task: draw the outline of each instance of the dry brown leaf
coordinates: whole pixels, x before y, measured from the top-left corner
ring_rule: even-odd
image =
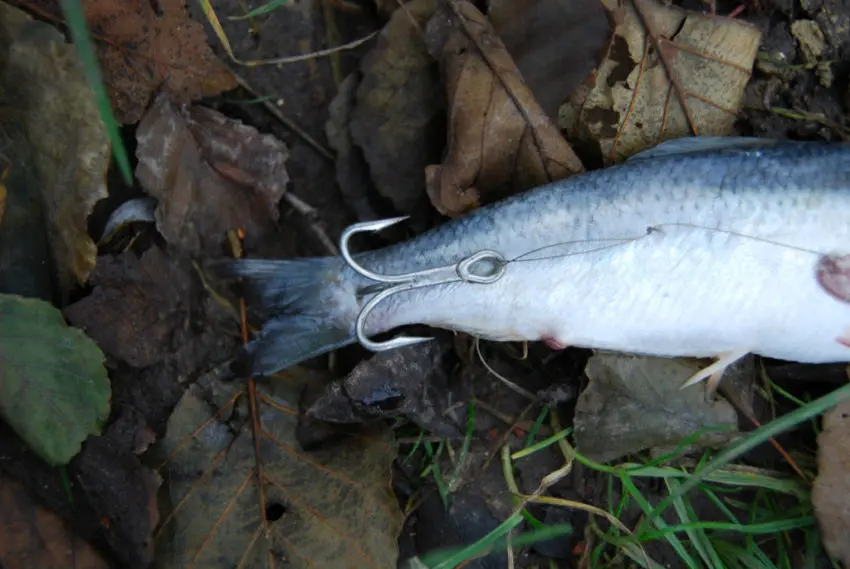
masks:
[[[356,92],[358,84],[358,74],[352,73],[343,80],[328,108],[328,119],[325,125],[326,138],[335,155],[336,181],[344,200],[360,221],[374,220],[381,218],[370,199],[371,183],[368,166],[361,150],[355,146],[350,129],[351,115],[356,103]]]
[[[513,58],[523,78],[539,104],[551,119],[556,120],[560,106],[597,66],[604,57],[613,32],[607,13],[600,0],[490,0],[487,16],[496,32]]]
[[[683,383],[703,367],[697,360],[687,359],[635,356],[613,353],[596,353],[588,362],[585,370],[590,382],[577,401],[574,423],[577,447],[581,452],[597,461],[605,462],[650,448],[657,449],[661,455],[704,427],[727,427],[727,431],[704,433],[691,444],[700,446],[717,446],[726,444],[737,435],[737,412],[727,401],[706,402],[704,390],[699,388],[681,389]]]
[[[73,325],[82,329],[107,353],[135,367],[140,368],[155,364],[180,347],[172,344],[188,317],[189,307],[187,303],[191,290],[186,274],[176,269],[158,247],[151,247],[139,258],[134,252],[126,252],[118,257],[102,256],[91,276],[91,283],[95,288],[91,294],[64,309],[64,314]]]
[[[828,553],[843,563],[845,567],[850,567],[850,492],[850,402],[845,401],[823,415],[823,430],[818,437],[818,475],[812,488],[812,500],[820,529],[822,542]]]
[[[185,0],[160,0],[156,3],[145,0],[83,0],[83,8],[92,33],[101,39],[97,45],[104,81],[109,90],[116,117],[121,123],[130,124],[140,120],[154,92],[163,87],[173,101],[179,104],[190,102],[202,97],[212,96],[237,86],[235,78],[221,61],[216,58],[206,41],[206,34],[201,23],[189,19]]]
[[[59,288],[64,298],[75,285],[84,283],[95,264],[97,248],[88,234],[87,221],[95,203],[107,195],[105,177],[110,159],[108,139],[93,95],[73,45],[66,42],[64,36],[52,26],[32,19],[22,11],[3,3],[0,7],[0,40],[5,45],[0,82],[0,104],[4,112],[4,129],[11,139],[4,151],[7,160],[13,160],[13,168],[27,170],[29,200],[40,199],[46,221],[46,233],[49,237],[53,262],[56,266]],[[27,207],[38,207],[30,202]]]
[[[145,191],[160,201],[156,213],[157,228],[171,245],[190,255],[202,253],[220,256],[228,229],[243,228],[252,239],[259,239],[274,232],[274,223],[279,217],[278,204],[289,179],[285,168],[288,152],[286,145],[270,135],[262,135],[255,129],[223,116],[213,110],[191,106],[179,109],[163,95],[158,95],[154,104],[139,124],[136,174]]]
[[[754,26],[738,20],[708,16],[665,5],[656,0],[636,0],[622,3],[617,0],[602,0],[615,13],[618,21],[608,54],[594,78],[575,92],[568,103],[561,107],[559,123],[571,136],[580,139],[601,153],[608,165],[665,140],[691,135],[721,136],[730,134],[750,75],[760,41],[760,32]]]
[[[465,0],[445,0],[429,22],[426,36],[431,54],[441,62],[450,104],[448,123],[448,147],[443,164],[426,167],[426,181],[428,194],[434,206],[443,214],[456,216],[479,206],[531,188],[581,172],[584,167],[552,122],[548,119],[519,73],[511,57],[487,20],[472,4]]]
[[[6,176],[4,172],[3,178],[0,182],[0,225],[2,225],[3,219],[5,214],[7,194],[6,184],[5,180]]]
[[[310,373],[296,377],[294,368],[266,386],[257,385],[260,440],[253,440],[250,420],[246,422],[247,403],[244,395],[235,400],[243,386],[204,379],[191,385],[170,417],[166,437],[151,451],[168,474],[164,487],[172,509],[164,518],[157,537],[157,559],[160,569],[196,567],[212,569],[240,567],[260,568],[385,569],[397,566],[397,541],[402,516],[390,485],[391,467],[397,452],[391,429],[354,432],[320,444],[317,448],[304,449],[297,437],[299,402],[302,390],[317,379]],[[258,476],[256,451],[261,452],[262,476]]]
[[[23,487],[3,476],[0,480],[0,565],[5,569],[106,569],[110,566],[89,544],[72,532],[65,522],[52,512],[35,503]]]
[[[377,191],[391,202],[398,212],[409,215],[428,209],[423,172],[428,164],[438,159],[444,133],[440,114],[444,107],[436,64],[428,53],[422,33],[426,23],[435,10],[436,0],[412,0],[401,9],[395,11],[379,36],[375,47],[363,59],[360,66],[362,78],[357,88],[355,105],[350,117],[350,137],[362,151]]]

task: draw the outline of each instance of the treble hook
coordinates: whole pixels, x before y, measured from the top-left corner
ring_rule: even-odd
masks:
[[[354,234],[364,232],[377,232],[407,219],[408,215],[389,219],[357,223],[346,228],[341,235],[339,249],[344,260],[354,271],[371,280],[392,285],[380,291],[363,306],[355,322],[356,338],[363,347],[374,352],[388,350],[432,340],[430,337],[401,336],[382,342],[376,342],[369,339],[365,332],[366,317],[381,301],[394,294],[428,286],[446,284],[459,281],[480,284],[489,284],[497,281],[504,275],[507,265],[505,258],[499,253],[491,250],[482,250],[466,257],[455,264],[395,275],[382,275],[366,269],[354,260],[349,250],[348,242]],[[471,266],[486,259],[494,263],[495,269],[488,275],[478,275],[471,272]]]

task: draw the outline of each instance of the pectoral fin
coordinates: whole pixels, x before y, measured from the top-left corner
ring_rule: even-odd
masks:
[[[716,391],[725,371],[728,367],[741,359],[751,352],[749,349],[741,349],[718,354],[717,360],[712,364],[702,369],[689,378],[682,386],[681,389],[687,388],[707,379],[707,391],[712,396]]]

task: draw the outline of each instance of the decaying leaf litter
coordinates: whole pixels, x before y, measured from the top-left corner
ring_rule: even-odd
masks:
[[[735,19],[703,16],[703,5],[684,3],[689,12],[644,0],[626,3],[494,2],[482,13],[467,2],[414,0],[402,5],[332,7],[314,2],[243,20],[243,6],[225,1],[189,6],[169,1],[152,10],[144,3],[83,2],[114,111],[135,142],[137,188],[110,187],[110,194],[157,199],[156,209],[140,211],[93,255],[100,232],[85,220],[103,194],[107,151],[105,134],[85,135],[99,150],[83,150],[73,119],[56,143],[16,144],[44,116],[76,117],[91,129],[100,124],[69,46],[49,24],[29,20],[26,11],[62,29],[62,12],[54,2],[16,0],[5,14],[7,106],[15,111],[3,123],[6,213],[0,220],[2,292],[56,301],[70,324],[88,334],[104,353],[87,358],[110,376],[110,413],[66,466],[51,467],[19,423],[24,407],[6,405],[0,430],[0,468],[119,566],[193,566],[228,543],[222,563],[255,566],[390,566],[439,548],[474,544],[515,511],[517,495],[530,495],[555,471],[547,503],[527,503],[522,532],[570,522],[570,535],[477,558],[464,566],[532,566],[553,558],[593,565],[613,552],[679,566],[705,551],[703,535],[653,540],[641,549],[605,547],[605,536],[617,535],[609,516],[634,529],[641,511],[635,495],[659,502],[674,483],[655,471],[619,479],[614,495],[605,493],[617,474],[599,470],[585,456],[616,463],[665,454],[681,442],[692,452],[669,463],[691,468],[706,443],[725,446],[742,440],[757,416],[760,422],[831,389],[780,366],[786,382],[770,382],[773,362],[758,362],[744,378],[761,396],[705,402],[665,390],[666,403],[627,391],[659,377],[677,377],[690,362],[653,361],[534,346],[489,345],[449,333],[433,344],[372,356],[355,347],[268,381],[241,385],[220,379],[241,336],[239,301],[206,279],[202,260],[239,249],[249,257],[323,254],[349,221],[409,213],[414,231],[514,192],[627,157],[663,137],[734,133],[839,140],[845,134],[842,76],[848,46],[840,31],[850,15],[833,2],[805,3],[801,12],[753,3]],[[216,22],[243,63],[308,52],[381,33],[355,49],[281,66],[227,66],[228,58],[209,22]],[[768,482],[795,489],[795,475],[772,445],[762,445],[746,458]],[[841,516],[824,507],[843,482],[818,478],[815,502],[825,525],[824,544],[840,559]],[[773,442],[789,447],[808,481],[817,473],[812,433],[800,429]],[[823,474],[836,473],[831,448],[841,448],[833,418],[819,439]],[[45,69],[68,76],[63,91],[20,79]],[[740,494],[758,520],[782,509],[756,494]],[[724,520],[722,510],[703,498],[691,520]],[[27,550],[17,541],[1,553],[4,566],[24,562]],[[568,49],[548,36],[550,29],[577,30]],[[620,427],[636,435],[626,445],[606,445]],[[35,200],[21,199],[33,182],[43,193]],[[625,422],[641,413],[654,415],[655,422]],[[666,491],[645,483],[647,475],[666,482]],[[375,519],[389,520],[364,533],[362,527]],[[74,114],[51,109],[72,101]],[[535,452],[532,445],[550,437],[555,441]],[[805,552],[798,532],[789,547]],[[43,56],[50,67],[26,65]],[[76,189],[55,198],[57,186]],[[710,436],[686,437],[704,427]]]

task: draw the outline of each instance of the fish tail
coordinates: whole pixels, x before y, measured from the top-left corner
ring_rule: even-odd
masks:
[[[252,341],[243,347],[231,366],[231,371],[240,377],[268,375],[354,342],[354,324],[357,314],[357,300],[352,288],[343,279],[344,261],[335,257],[284,260],[242,259],[217,263],[212,268],[213,275],[226,279],[241,279],[242,292],[249,307],[267,318],[262,328]]]

